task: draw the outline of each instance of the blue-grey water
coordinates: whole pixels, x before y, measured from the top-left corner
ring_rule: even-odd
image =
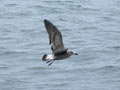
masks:
[[[0,0],[0,90],[120,90],[120,0]],[[52,53],[49,45],[48,36],[45,29],[43,21],[45,19],[47,19],[54,23],[60,30],[63,36],[65,47],[75,51],[80,54],[77,56],[73,56],[67,59],[59,61],[54,62],[51,66],[47,66],[47,64],[41,60],[42,56],[46,53]]]

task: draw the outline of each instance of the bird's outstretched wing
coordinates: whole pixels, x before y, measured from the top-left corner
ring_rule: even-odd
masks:
[[[62,41],[62,36],[61,32],[57,29],[58,28],[49,21],[48,20],[44,20],[44,23],[49,36],[49,44],[53,45],[51,47],[51,48],[53,52],[55,55],[58,54],[62,53],[67,51],[68,50],[64,48],[63,39]]]

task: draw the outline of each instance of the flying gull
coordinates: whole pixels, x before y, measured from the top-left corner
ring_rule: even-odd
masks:
[[[46,61],[46,63],[50,63],[47,65],[49,66],[56,60],[66,59],[67,58],[73,55],[78,55],[78,54],[74,52],[69,50],[66,48],[64,48],[64,46],[62,38],[62,34],[61,33],[55,25],[54,25],[49,21],[45,19],[44,21],[45,27],[49,36],[49,43],[51,46],[52,54],[51,55],[45,54],[43,55],[42,60],[42,61]]]

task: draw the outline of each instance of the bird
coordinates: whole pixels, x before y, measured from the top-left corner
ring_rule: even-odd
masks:
[[[42,61],[46,61],[46,64],[47,62],[49,67],[55,60],[60,60],[65,59],[73,55],[77,55],[79,54],[73,51],[67,49],[69,48],[65,48],[63,43],[62,34],[61,33],[55,25],[48,20],[46,19],[44,19],[44,23],[46,30],[48,34],[49,40],[49,45],[51,45],[52,54],[44,54],[42,58]]]

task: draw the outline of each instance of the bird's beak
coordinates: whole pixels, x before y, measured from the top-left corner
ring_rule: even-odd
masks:
[[[74,55],[78,55],[78,53],[74,53]]]

